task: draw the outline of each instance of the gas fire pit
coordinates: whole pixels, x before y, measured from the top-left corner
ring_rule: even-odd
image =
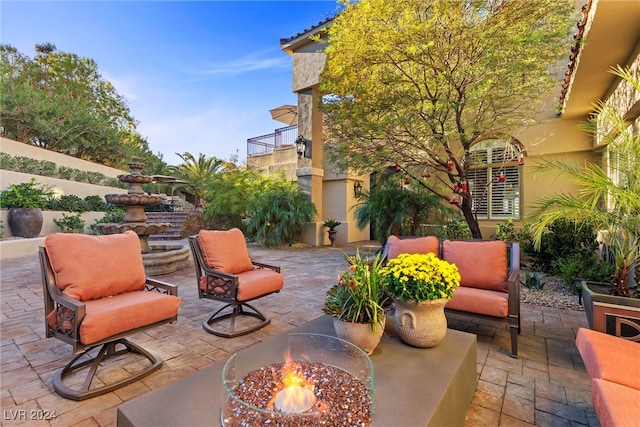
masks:
[[[344,340],[322,334],[288,334],[286,347],[266,353],[260,353],[257,357],[246,352],[235,354],[228,360],[222,371],[222,380],[227,396],[220,413],[222,425],[226,427],[268,425],[285,427],[326,426],[370,426],[373,415],[373,365],[368,356],[356,346]]]

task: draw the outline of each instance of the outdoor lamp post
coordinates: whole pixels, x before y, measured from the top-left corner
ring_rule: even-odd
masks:
[[[298,156],[299,159],[303,157],[305,153],[306,149],[306,141],[303,135],[298,135],[298,136],[295,141],[296,149]]]

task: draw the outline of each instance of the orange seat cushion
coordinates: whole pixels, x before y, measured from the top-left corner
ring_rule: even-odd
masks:
[[[504,292],[508,292],[507,277],[508,279],[507,246],[504,241],[458,241],[444,240],[442,250],[442,259],[454,264],[458,267],[461,278],[461,286],[471,287]]]
[[[237,274],[252,269],[252,263],[246,245],[245,239],[242,231],[237,228],[234,228],[226,231],[214,230],[200,230],[199,235],[200,245],[208,267],[231,274]]]
[[[453,298],[447,302],[446,308],[472,313],[481,314],[505,319],[508,315],[508,293],[497,291],[490,291],[485,289],[481,289],[469,287],[459,287],[454,290]]]
[[[87,346],[107,338],[138,328],[175,317],[177,313],[181,299],[176,296],[150,291],[134,291],[108,298],[86,301],[86,314],[80,325],[80,341]],[[62,325],[58,325],[56,313],[54,309],[47,317],[48,325],[55,329],[61,328],[63,332],[69,331],[71,327],[64,319]]]
[[[396,235],[392,235],[387,238],[388,259],[396,258],[400,254],[404,253],[415,254],[421,254],[432,253],[438,256],[439,254],[439,239],[433,236],[404,239],[399,239]]]
[[[237,299],[240,301],[247,301],[282,289],[284,282],[284,276],[281,274],[269,269],[255,269],[238,274],[238,292]],[[233,299],[233,295],[224,295],[226,290],[224,288],[214,286],[207,290],[207,276],[202,276],[200,280],[200,288],[205,291],[211,294],[222,296]]]
[[[68,296],[77,300],[86,301],[112,296],[131,291],[138,291],[144,288],[146,277],[143,263],[139,238],[132,230],[121,234],[98,236],[79,234],[53,233],[46,237],[44,243],[55,277],[57,286]]]
[[[601,427],[637,426],[640,421],[640,391],[629,387],[605,380],[594,378],[592,381],[591,389],[593,405],[599,419]]]
[[[576,344],[590,377],[611,381],[640,391],[640,348],[640,343],[633,342],[619,337],[580,327],[576,339]]]

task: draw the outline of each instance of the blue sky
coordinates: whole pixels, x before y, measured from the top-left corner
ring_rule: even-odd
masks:
[[[182,161],[173,153],[200,153],[226,160],[238,153],[241,162],[246,159],[246,138],[267,134],[284,125],[271,119],[269,110],[284,104],[296,104],[296,98],[291,89],[291,58],[280,49],[279,39],[290,37],[334,15],[337,5],[335,0],[309,1],[45,1],[3,0],[0,4],[0,42],[14,46],[29,57],[34,57],[34,44],[50,42],[60,50],[91,58],[96,61],[103,78],[113,83],[119,94],[125,97],[134,118],[139,121],[138,130],[148,141],[152,151],[162,153],[167,163],[176,165]]]

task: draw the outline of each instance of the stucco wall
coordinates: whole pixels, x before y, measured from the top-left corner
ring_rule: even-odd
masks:
[[[108,177],[117,177],[118,174],[123,174],[122,170],[117,169],[94,163],[66,155],[2,137],[0,137],[0,147],[1,151],[14,156],[23,156],[38,160],[45,160],[53,162],[58,165],[81,170],[101,173]]]
[[[11,184],[17,184],[27,182],[34,177],[38,182],[50,186],[57,195],[75,195],[81,198],[93,195],[103,196],[107,194],[114,194],[127,193],[126,189],[115,187],[109,187],[82,182],[71,181],[49,177],[5,170],[0,170],[0,189],[5,189]],[[51,161],[57,165],[85,171],[101,173],[108,177],[116,178],[120,174],[126,173],[125,171],[97,164],[4,138],[0,138],[2,152],[15,156],[21,156],[39,160]],[[12,235],[8,222],[8,209],[0,209],[0,219],[4,228],[4,235],[5,239],[0,247],[0,258],[5,258],[13,256],[18,256],[34,252],[37,247],[37,242],[30,245],[18,244],[15,240],[11,240]],[[43,215],[43,226],[40,236],[45,236],[53,232],[61,231],[59,227],[53,223],[53,219],[62,219],[64,212],[44,210]],[[81,214],[86,224],[85,232],[88,232],[88,228],[95,220],[104,216],[105,212],[89,212]],[[38,240],[36,239],[18,239],[22,240]]]

